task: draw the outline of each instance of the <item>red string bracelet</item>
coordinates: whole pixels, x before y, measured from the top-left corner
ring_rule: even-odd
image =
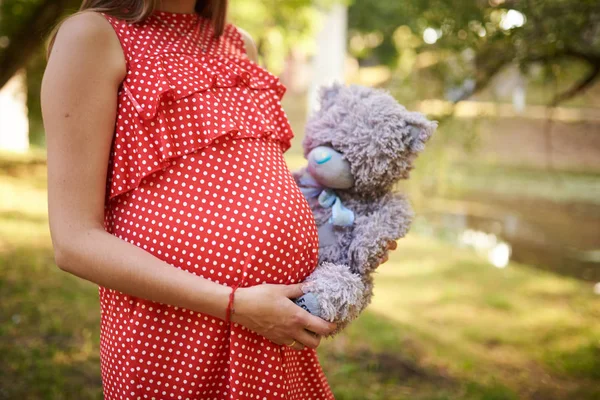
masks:
[[[237,289],[240,285],[235,285],[229,296],[229,301],[226,312],[226,323],[229,324],[231,320],[231,316],[234,312],[235,311],[233,307],[234,299],[234,294]]]
[[[226,318],[225,320],[228,325],[231,321],[231,316],[235,311],[233,306],[234,300],[234,294],[238,287],[243,284],[246,278],[246,273],[248,264],[244,264],[243,269],[243,275],[242,282],[236,284],[233,288],[232,292],[230,293],[228,306],[226,312]]]

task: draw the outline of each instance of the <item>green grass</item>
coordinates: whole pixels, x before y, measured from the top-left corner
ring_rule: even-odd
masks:
[[[349,362],[356,368],[349,370],[355,385],[343,387],[348,375],[329,374],[330,381],[343,398],[353,399],[365,394],[359,388],[371,385],[364,380],[372,379],[379,394],[371,394],[373,399],[501,399],[526,398],[567,399],[573,392],[578,394],[577,399],[594,399],[600,395],[598,372],[600,335],[600,299],[593,295],[589,285],[514,264],[503,270],[493,268],[472,254],[454,249],[435,241],[409,235],[401,244],[389,263],[381,267],[376,283],[375,297],[368,313],[339,337],[321,347],[326,365],[333,370]],[[349,355],[369,353],[363,360],[376,360],[383,356],[390,366],[395,358],[398,374],[391,389],[384,383],[394,367],[385,368],[383,374],[366,370]]]
[[[338,400],[463,400],[564,399],[590,400],[600,398],[600,297],[593,295],[591,285],[512,263],[506,269],[495,269],[475,254],[435,240],[412,234],[400,242],[390,261],[378,270],[374,300],[362,317],[336,338],[324,341],[318,350],[327,376]],[[26,166],[11,163],[0,166],[0,351],[0,399],[101,399],[101,385],[99,363],[99,309],[96,286],[60,272],[54,263],[47,223],[44,168],[34,163]]]

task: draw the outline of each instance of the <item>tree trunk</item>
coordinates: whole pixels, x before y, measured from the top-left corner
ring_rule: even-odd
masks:
[[[9,39],[8,46],[0,51],[0,88],[2,88],[18,70],[22,68],[33,54],[40,49],[40,45],[44,43],[46,36],[68,7],[72,7],[74,10],[78,8],[80,1],[72,0],[45,0],[39,2],[15,31],[9,34]]]

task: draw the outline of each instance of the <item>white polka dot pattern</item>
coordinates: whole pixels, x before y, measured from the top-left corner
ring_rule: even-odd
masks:
[[[247,75],[241,61],[224,64],[222,57],[207,58],[203,68],[195,68],[197,57],[158,52],[145,57],[131,71],[120,92],[117,126],[113,147],[114,167],[107,183],[112,190],[106,202],[104,228],[110,233],[149,252],[172,266],[227,286],[238,284],[243,287],[266,283],[290,284],[303,281],[314,269],[318,261],[318,235],[312,212],[292,177],[283,157],[292,133],[286,130],[287,119],[278,104],[281,94],[259,75]],[[137,298],[100,286],[101,322],[101,368],[105,400],[158,399],[233,400],[244,399],[329,400],[334,398],[314,350],[308,348],[297,351],[278,345],[240,325],[196,312]],[[126,23],[108,17],[118,33],[126,54],[143,54],[169,46],[149,46],[148,42],[159,31],[147,36]],[[195,15],[161,13],[175,23],[184,24],[194,19]],[[222,42],[243,45],[240,37],[229,34]],[[130,68],[136,59],[128,58]]]
[[[105,216],[105,227],[108,232],[145,250],[176,267],[219,283],[230,286],[241,281],[241,287],[265,283],[295,283],[303,281],[314,269],[318,260],[318,237],[312,213],[288,169],[278,143],[272,139],[223,137],[199,151],[173,160],[165,171],[144,178],[138,187],[112,200]],[[224,321],[207,315],[134,298],[112,290],[100,288],[102,314],[101,344],[103,381],[106,399],[167,398],[202,399],[333,399],[315,351],[308,348],[299,352],[277,345],[237,324],[226,327]]]
[[[210,144],[215,138],[228,135],[239,137],[272,137],[279,141],[284,152],[290,147],[293,133],[280,101],[286,89],[279,79],[247,57],[242,37],[235,26],[228,23],[222,36],[215,40],[211,20],[192,14],[183,14],[155,11],[144,23],[132,24],[101,13],[112,25],[121,43],[127,64],[127,73],[118,94],[118,112],[114,136],[114,144],[110,157],[107,185],[107,194],[111,199],[136,187],[144,176],[167,167],[170,159],[190,153]],[[206,50],[194,44],[193,39],[183,33],[191,34],[198,28],[198,41]],[[180,28],[181,33],[175,33],[160,20]]]

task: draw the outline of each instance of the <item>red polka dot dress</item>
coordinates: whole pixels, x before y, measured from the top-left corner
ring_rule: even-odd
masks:
[[[315,269],[318,257],[318,240],[314,219],[283,158],[293,134],[279,101],[286,89],[276,77],[247,58],[241,33],[231,24],[227,24],[223,35],[216,40],[210,20],[197,15],[155,11],[142,23],[129,23],[101,13],[112,25],[120,41],[127,64],[127,74],[118,93],[118,112],[109,163],[105,209],[105,229],[110,233],[145,250],[173,266],[224,285],[245,287],[265,283],[290,284],[302,282]],[[306,348],[300,352],[274,343],[240,325],[194,311],[148,301],[101,287],[101,366],[105,399],[257,399],[318,400],[334,399],[314,350]]]

